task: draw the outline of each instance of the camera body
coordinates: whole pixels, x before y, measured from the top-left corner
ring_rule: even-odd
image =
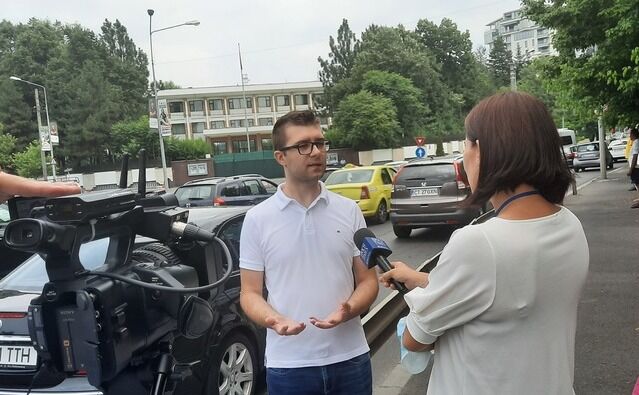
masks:
[[[41,294],[32,301],[27,316],[31,340],[44,364],[52,371],[63,372],[62,377],[81,371],[87,373],[89,384],[107,389],[125,369],[150,366],[153,359],[170,352],[172,339],[177,332],[189,338],[197,338],[207,331],[213,320],[213,313],[207,302],[197,297],[197,289],[188,290],[200,284],[195,267],[183,264],[179,256],[213,257],[212,235],[188,223],[188,211],[177,207],[177,199],[171,194],[147,197],[145,193],[135,193],[127,188],[119,190],[46,199],[13,198],[9,203],[12,220],[5,229],[5,242],[11,248],[37,253],[43,257],[49,279]],[[104,264],[92,272],[86,270],[80,261],[79,254],[80,246],[91,240],[109,238]],[[158,241],[135,249],[136,235],[149,237]],[[172,250],[179,245],[180,255]],[[163,392],[167,375],[160,387]],[[171,371],[174,365],[165,363]]]

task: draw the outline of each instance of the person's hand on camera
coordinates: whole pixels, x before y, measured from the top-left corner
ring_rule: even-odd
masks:
[[[8,174],[0,171],[0,204],[15,196],[32,197],[56,197],[80,193],[80,186],[74,183],[70,184],[58,183],[51,183],[43,181],[36,181],[13,175]]]
[[[391,281],[393,279],[399,282],[404,283],[407,288],[411,290],[417,287],[425,287],[428,283],[428,273],[419,272],[413,269],[404,263],[399,261],[391,262],[392,267],[394,268],[389,271],[381,274],[379,278],[380,283],[385,287],[395,289],[395,288]]]
[[[322,329],[329,329],[334,327],[338,325],[343,322],[348,321],[351,317],[351,306],[347,303],[341,303],[339,307],[328,316],[324,319],[319,319],[315,317],[310,317],[310,322],[315,326]]]
[[[305,329],[306,325],[302,322],[298,322],[286,317],[282,316],[270,316],[265,319],[266,324],[277,333],[282,336],[286,336],[297,335]]]

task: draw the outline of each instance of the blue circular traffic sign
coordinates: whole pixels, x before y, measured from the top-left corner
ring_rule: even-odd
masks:
[[[415,152],[416,156],[419,158],[423,158],[426,154],[426,150],[422,147],[418,147]]]

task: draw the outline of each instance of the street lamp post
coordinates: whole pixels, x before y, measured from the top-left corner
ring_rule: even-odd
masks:
[[[152,30],[152,17],[154,13],[154,9],[148,9],[147,12],[149,16],[149,23],[150,49],[153,83],[153,90],[157,123],[163,173],[164,183],[165,189],[169,188],[167,170],[166,166],[165,151],[163,140],[158,103],[157,86],[154,66],[153,45],[153,34],[161,31],[188,25],[193,26],[198,26],[201,22],[194,20],[180,24],[163,28]]]
[[[45,106],[45,110],[47,122],[47,126],[50,134],[50,121],[48,109],[48,102],[47,98],[46,87],[42,85],[25,80],[15,76],[10,76],[10,79],[16,81],[23,82],[43,89],[44,94]],[[52,166],[52,173],[55,181],[56,176],[56,172],[54,155],[52,142],[50,141],[51,162]],[[47,178],[46,171],[46,159],[43,172],[45,179]],[[44,151],[41,150],[43,157],[45,156]],[[39,110],[39,102],[37,106]],[[38,135],[40,132],[38,129]],[[37,101],[37,95],[36,98]]]

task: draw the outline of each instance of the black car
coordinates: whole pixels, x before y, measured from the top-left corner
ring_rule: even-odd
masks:
[[[223,207],[219,208],[199,208],[190,210],[189,220],[203,228],[210,230],[226,243],[232,256],[233,273],[222,287],[200,296],[207,298],[217,318],[207,334],[194,340],[179,337],[174,341],[173,354],[177,361],[184,363],[199,361],[192,369],[192,374],[177,387],[176,394],[254,394],[258,385],[263,379],[264,368],[265,330],[256,326],[248,319],[240,308],[239,241],[242,224],[248,207]],[[31,300],[41,293],[43,286],[48,280],[44,262],[38,255],[34,255],[0,281],[0,388],[0,395],[26,393],[33,377],[40,367],[40,361],[31,344],[28,334],[26,312]],[[37,394],[100,394],[101,392],[90,385],[85,376],[70,377],[60,383],[53,383],[45,388],[37,388]],[[96,269],[104,263],[109,239],[101,239],[84,244],[80,252],[81,263],[88,269]],[[214,281],[224,268],[221,262],[207,262],[207,267],[191,262],[184,262],[194,266],[198,273],[201,285]],[[146,244],[154,240],[139,238],[135,241],[138,246]],[[216,256],[223,256],[220,248]]]
[[[191,181],[177,188],[175,194],[178,199],[180,206],[185,207],[212,206],[230,206],[255,205],[266,199],[275,193],[277,189],[277,184],[271,180],[258,174],[249,174],[229,177],[215,177],[202,179]]]

